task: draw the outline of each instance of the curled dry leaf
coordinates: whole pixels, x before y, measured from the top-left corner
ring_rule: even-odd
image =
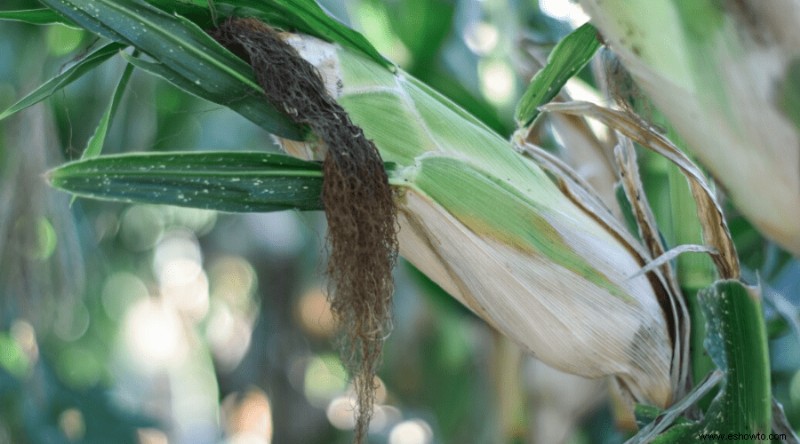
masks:
[[[637,118],[631,114],[598,106],[587,102],[573,102],[569,103],[548,104],[542,107],[544,111],[588,116],[600,121],[635,141],[641,145],[658,153],[671,161],[685,174],[696,202],[705,241],[719,253],[712,256],[721,278],[726,279],[738,279],[740,275],[739,262],[724,215],[701,171],[674,144]]]
[[[617,134],[618,144],[615,148],[614,153],[623,189],[630,204],[638,227],[640,236],[643,240],[649,254],[650,262],[640,269],[636,274],[644,274],[658,268],[657,274],[667,289],[672,318],[675,328],[674,342],[675,352],[673,371],[673,377],[676,382],[675,390],[681,399],[689,387],[689,358],[690,324],[689,312],[672,268],[668,261],[658,262],[664,255],[664,247],[661,242],[653,213],[646,198],[636,158],[636,153],[630,140],[621,134]]]

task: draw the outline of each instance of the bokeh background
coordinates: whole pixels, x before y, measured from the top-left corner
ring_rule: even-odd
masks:
[[[324,217],[316,213],[229,214],[164,206],[114,204],[76,199],[49,188],[43,175],[48,169],[79,156],[108,103],[124,66],[116,57],[44,102],[0,123],[0,443],[350,443],[353,408],[346,375],[340,363],[322,275],[325,262]],[[394,330],[387,342],[370,442],[395,444],[551,442],[621,442],[602,383],[561,375],[526,357],[402,260],[396,271]],[[385,55],[422,80],[449,96],[503,135],[512,131],[511,112],[527,81],[557,40],[586,19],[572,2],[555,0],[322,0],[332,15],[362,32]],[[106,141],[104,152],[187,150],[277,150],[269,135],[229,110],[191,96],[154,77],[135,71]],[[96,43],[88,33],[61,26],[35,26],[0,22],[0,110],[59,72]],[[779,395],[795,419],[800,411],[800,379],[797,359],[777,353]],[[777,268],[776,289],[797,284],[798,269]],[[2,9],[36,8],[36,1],[3,0]],[[785,339],[777,348],[796,351],[796,339]]]

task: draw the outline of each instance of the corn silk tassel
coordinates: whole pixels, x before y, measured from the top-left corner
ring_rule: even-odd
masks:
[[[342,131],[328,128],[335,120],[358,140],[364,135],[373,142],[383,160],[397,164],[387,181],[395,188],[394,202],[398,210],[400,254],[485,321],[553,368],[588,378],[613,377],[631,400],[665,407],[683,393],[686,373],[684,311],[668,278],[658,270],[638,274],[653,256],[631,237],[589,191],[566,180],[554,180],[531,159],[518,152],[525,150],[502,138],[442,96],[400,70],[393,72],[347,49],[307,36],[274,32],[252,19],[234,19],[217,30],[217,38],[236,52],[244,50],[268,95],[275,89],[284,110],[312,128],[321,140],[309,143],[280,139],[283,149],[296,157],[326,161],[326,181],[331,156],[349,156],[350,151],[330,143],[352,143]],[[384,298],[391,287],[384,267],[375,276],[371,270],[329,271],[337,286],[333,304],[348,287],[369,286],[369,290],[351,296],[349,314],[337,314],[349,332],[350,344],[374,344],[379,353],[386,313],[375,317],[373,311],[388,308],[390,302]],[[320,115],[310,115],[284,98],[287,91],[269,82],[289,75],[300,64],[293,54],[280,63],[262,45],[280,47],[279,53],[289,53],[275,38],[276,34],[318,71],[332,104]],[[373,397],[359,392],[358,440],[365,432]],[[368,239],[386,247],[375,258],[392,260],[389,216],[382,220],[384,239],[369,235]],[[327,216],[343,211],[338,205],[361,205],[361,199],[372,199],[369,188],[362,195],[325,203]],[[374,362],[369,362],[355,375],[362,388],[370,388],[366,376],[375,374]],[[374,166],[352,166],[354,170],[376,175]],[[342,284],[341,279],[364,279],[371,284]],[[388,204],[375,205],[369,211],[391,211]],[[326,131],[341,132],[344,140],[327,137]],[[337,229],[331,225],[330,237],[335,251]],[[364,318],[382,320],[369,323],[376,331],[367,330]],[[362,351],[361,364],[376,356]],[[277,71],[270,75],[261,64],[273,65]],[[332,267],[336,267],[337,252],[332,250]],[[371,224],[376,215],[362,214]],[[309,77],[304,67],[298,76]],[[339,258],[340,263],[355,259]]]
[[[258,80],[270,102],[286,112],[297,123],[309,125],[326,151],[323,167],[324,178],[322,199],[327,221],[331,251],[327,271],[331,284],[331,307],[339,325],[344,327],[343,359],[354,377],[353,381],[358,402],[355,440],[360,443],[364,440],[374,404],[374,380],[381,354],[383,342],[391,327],[392,270],[397,257],[396,208],[381,158],[376,148],[350,120],[347,114],[328,94],[316,68],[301,58],[293,48],[282,41],[277,33],[255,19],[232,19],[215,29],[214,38],[249,59]]]

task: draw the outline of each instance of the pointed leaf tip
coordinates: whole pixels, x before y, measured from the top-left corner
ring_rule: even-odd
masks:
[[[597,31],[589,22],[576,29],[557,44],[548,57],[547,63],[533,78],[519,102],[515,111],[515,119],[519,127],[523,128],[529,126],[540,113],[538,108],[552,100],[561,90],[568,80],[578,73],[589,61],[601,45],[597,37]]]

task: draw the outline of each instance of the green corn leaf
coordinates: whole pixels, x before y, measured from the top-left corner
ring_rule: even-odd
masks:
[[[97,128],[92,136],[89,140],[87,146],[82,155],[82,159],[87,159],[97,157],[101,153],[110,124],[115,114],[133,71],[134,66],[129,64],[125,69],[116,88],[111,101],[108,107],[102,116]]]
[[[53,11],[48,9],[28,9],[26,10],[0,11],[0,20],[17,21],[30,24],[41,25],[60,24],[73,27],[76,25],[65,18],[60,16]]]
[[[571,33],[557,44],[549,56],[546,66],[534,76],[517,106],[515,113],[515,119],[519,127],[525,127],[531,124],[539,114],[538,107],[551,101],[559,92],[566,82],[585,66],[600,46],[597,36],[597,31],[591,24],[586,23]]]
[[[141,153],[104,156],[68,163],[49,172],[48,177],[52,186],[82,197],[124,202],[164,204],[232,212],[264,212],[290,209],[307,210],[322,210],[321,200],[322,172],[320,163],[304,161],[283,155],[258,152],[174,152],[170,153]]]
[[[767,442],[772,420],[772,402],[770,382],[770,371],[765,328],[758,291],[734,280],[719,281],[698,293],[707,322],[706,350],[723,376],[721,388],[700,421],[689,422],[676,417],[691,405],[697,403],[710,387],[705,383],[699,384],[691,394],[671,408],[659,414],[657,420],[644,427],[628,444],[647,442],[661,443],[694,442],[702,437],[709,442],[718,442],[712,435],[719,434],[726,436],[730,433],[742,434],[741,439],[750,442]],[[656,419],[655,415],[650,412],[649,419]],[[674,421],[674,426],[664,431]]]
[[[135,47],[166,66],[181,80],[174,82],[179,86],[191,83],[196,85],[193,91],[202,97],[227,106],[229,102],[242,100],[248,96],[261,97],[262,90],[254,79],[251,67],[219,44],[195,24],[185,18],[171,15],[140,0],[42,0],[43,3],[91,31],[109,39]],[[273,134],[301,141],[307,132],[296,125],[286,116],[270,105],[266,100],[262,100],[259,107],[248,107],[250,112],[243,115]]]
[[[150,62],[125,53],[121,53],[122,57],[130,64],[145,71],[163,78],[179,88],[191,94],[225,106],[233,110],[259,126],[266,129],[271,128],[274,124],[272,108],[267,108],[268,104],[262,96],[251,94],[234,97],[226,95],[224,91],[209,90],[188,79],[180,73],[172,69],[169,65],[156,62]]]
[[[86,159],[94,158],[100,155],[103,147],[110,124],[115,114],[135,66],[128,64],[122,74],[108,107],[102,116],[95,131],[88,141],[87,146],[83,152],[81,158]],[[77,196],[73,196],[71,203],[75,200]]]
[[[208,7],[186,2],[170,0],[146,0],[151,4],[165,11],[180,15],[203,27],[212,27],[214,23],[229,17],[252,17],[257,18],[273,26],[287,30],[297,31],[314,36],[326,41],[340,44],[364,55],[387,68],[391,68],[395,65],[385,58],[359,33],[349,28],[330,16],[313,0],[225,0],[213,2],[215,18]]]
[[[698,295],[703,306],[707,322],[706,348],[715,364],[726,373],[723,391],[714,400],[706,414],[702,432],[730,431],[740,433],[769,433],[771,421],[771,395],[769,362],[766,332],[759,295],[756,290],[744,286],[741,282],[732,280],[718,282]]]
[[[60,74],[54,77],[12,105],[7,109],[0,113],[0,121],[43,100],[49,97],[56,92],[68,85],[82,76],[117,53],[124,45],[116,43],[110,43],[99,48],[88,55],[70,67]]]
[[[216,2],[218,11],[224,15],[226,10],[242,15],[249,11],[252,15],[273,25],[291,30],[296,30],[353,49],[385,67],[393,69],[394,65],[380,54],[361,34],[349,28],[328,15],[315,0],[239,0],[237,1],[224,1]]]

